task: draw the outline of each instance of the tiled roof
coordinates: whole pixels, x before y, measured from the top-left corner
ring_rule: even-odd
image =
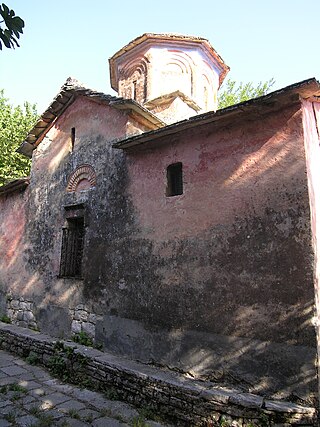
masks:
[[[145,108],[135,101],[109,95],[87,88],[81,84],[78,80],[69,77],[46,111],[42,115],[28,135],[17,151],[29,157],[32,157],[32,152],[38,144],[39,140],[53,124],[54,122],[78,96],[86,96],[93,100],[101,101],[120,109],[128,108],[134,111],[150,121],[155,127],[160,127],[165,125],[162,121]]]
[[[150,143],[152,144],[154,140],[192,128],[210,123],[216,122],[217,125],[222,124],[225,119],[230,119],[235,120],[237,117],[241,119],[246,114],[253,114],[256,112],[260,113],[281,108],[281,105],[287,104],[291,102],[298,102],[300,97],[307,98],[314,96],[320,96],[320,84],[314,77],[294,84],[265,95],[222,109],[193,116],[188,119],[180,121],[164,127],[164,128],[146,132],[142,134],[119,140],[113,144],[113,148],[125,149],[142,144]]]

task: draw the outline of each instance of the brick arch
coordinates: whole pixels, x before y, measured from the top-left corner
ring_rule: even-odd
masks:
[[[126,79],[130,78],[132,74],[136,71],[141,75],[146,75],[148,70],[148,66],[149,60],[144,56],[143,56],[139,58],[135,58],[130,61],[128,61],[122,68],[121,66],[120,75],[121,77]]]
[[[96,184],[96,176],[93,166],[86,164],[84,164],[77,167],[75,171],[73,172],[69,178],[67,186],[67,192],[75,192],[88,189],[94,187]]]

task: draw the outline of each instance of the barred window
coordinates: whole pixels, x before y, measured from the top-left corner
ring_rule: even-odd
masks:
[[[83,256],[84,236],[84,217],[76,218],[67,218],[67,225],[63,228],[62,243],[61,253],[60,272],[60,277],[81,278],[82,274],[82,260]]]
[[[169,165],[167,168],[167,181],[166,196],[174,196],[183,194],[183,181],[182,168],[182,164],[183,163],[180,162]]]

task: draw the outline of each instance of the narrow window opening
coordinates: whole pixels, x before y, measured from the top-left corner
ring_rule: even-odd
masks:
[[[75,127],[72,127],[71,130],[71,151],[75,150],[74,149],[75,141]]]
[[[135,79],[133,82],[133,99],[136,100],[137,100],[137,82]]]
[[[78,278],[82,278],[82,260],[83,256],[84,236],[84,218],[82,217],[80,218],[73,218],[67,219],[67,225],[63,228],[62,243],[61,253],[60,272],[60,277]]]
[[[167,169],[167,183],[166,196],[174,196],[183,194],[183,181],[182,168],[182,164],[180,161],[179,163],[175,163],[168,166]]]

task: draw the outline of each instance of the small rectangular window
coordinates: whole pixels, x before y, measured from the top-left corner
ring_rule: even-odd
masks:
[[[60,272],[60,277],[81,278],[82,274],[82,260],[83,256],[84,236],[84,218],[68,218],[66,227],[63,228],[62,243],[61,253]]]
[[[74,149],[75,141],[75,135],[76,137],[75,131],[75,127],[72,127],[71,130],[71,151],[75,150]]]
[[[167,183],[166,196],[174,196],[183,194],[183,181],[182,168],[182,164],[183,163],[180,162],[169,165],[167,168]]]

